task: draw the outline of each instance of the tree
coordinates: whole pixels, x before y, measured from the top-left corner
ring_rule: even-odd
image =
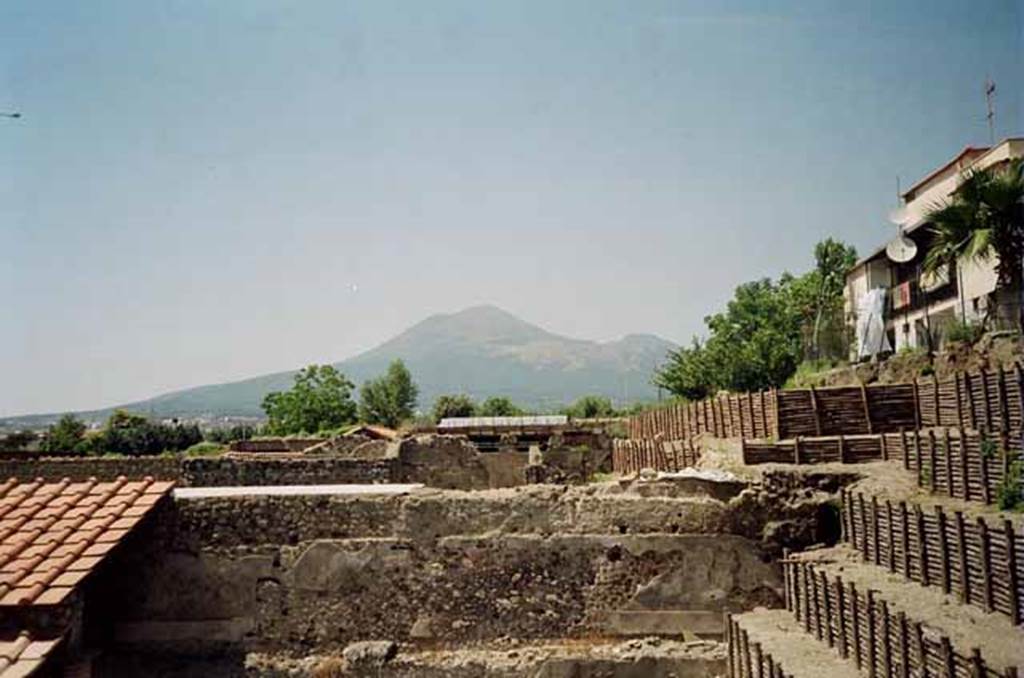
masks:
[[[522,416],[524,411],[511,402],[507,397],[489,397],[480,405],[477,412],[479,416],[495,417],[500,416]]]
[[[181,423],[176,420],[169,424],[152,421],[144,416],[122,410],[116,410],[109,418],[102,432],[92,443],[93,450],[97,452],[108,452],[135,456],[154,455],[169,451],[182,451],[201,441],[203,437],[198,425]]]
[[[73,454],[82,452],[82,445],[87,428],[85,423],[81,421],[71,414],[65,414],[54,424],[49,427],[41,443],[41,450],[48,454]]]
[[[574,418],[579,418],[614,417],[618,414],[609,398],[595,395],[588,395],[580,398],[572,405],[564,410],[565,414]]]
[[[720,390],[750,391],[782,386],[808,354],[818,357],[826,353],[836,358],[844,347],[845,329],[842,314],[842,297],[846,271],[856,258],[855,250],[841,242],[829,238],[815,245],[815,269],[797,278],[786,272],[776,281],[764,279],[739,285],[724,311],[704,318],[709,333],[705,340],[694,338],[692,344],[670,352],[666,363],[655,372],[654,383],[683,398],[699,400]]]
[[[29,446],[38,439],[38,435],[34,432],[30,430],[20,430],[22,431],[12,432],[4,436],[0,436],[0,451],[19,452],[27,450]]]
[[[394,360],[389,366],[386,373],[377,379],[365,382],[360,392],[360,418],[367,423],[384,425],[395,429],[404,421],[412,417],[415,409],[418,393],[418,388],[413,381],[410,373],[401,360]]]
[[[1024,328],[1022,297],[1024,293],[1024,276],[1021,271],[1024,260],[1024,159],[1014,159],[1004,165],[968,171],[949,201],[935,205],[926,215],[931,227],[932,240],[924,260],[924,270],[933,273],[958,260],[987,260],[996,255],[997,286],[995,296],[997,315],[1001,321],[1020,330]]]
[[[833,332],[838,331],[841,337],[845,332],[842,315],[843,303],[843,293],[846,282],[846,274],[856,262],[857,254],[855,248],[839,241],[829,238],[816,244],[814,251],[815,269],[805,276],[815,292],[814,305],[814,318],[811,345],[811,358],[822,358],[821,343],[822,326],[828,322]]]
[[[443,419],[447,418],[470,417],[474,415],[476,408],[475,403],[466,395],[458,394],[456,395],[442,395],[436,400],[433,410],[433,417],[435,422],[439,422]]]
[[[288,435],[302,433],[314,433],[352,423],[356,420],[356,406],[351,396],[354,386],[345,376],[330,365],[310,365],[295,375],[294,384],[289,391],[269,393],[263,400],[262,407],[268,418],[267,431],[275,435]]]

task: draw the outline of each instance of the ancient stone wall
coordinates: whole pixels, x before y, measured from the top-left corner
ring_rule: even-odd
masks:
[[[503,638],[534,639],[684,633],[715,636],[721,632],[723,611],[780,604],[781,575],[764,551],[784,523],[815,522],[818,507],[804,500],[772,509],[741,484],[690,481],[684,491],[671,484],[639,490],[618,484],[569,488],[552,486],[473,492],[423,490],[404,496],[279,496],[179,499],[156,521],[146,547],[121,553],[117,576],[101,594],[118,616],[112,623],[119,641],[131,647],[179,652],[219,647],[303,656],[310,653],[338,651],[354,640],[387,639],[410,643],[463,643]],[[813,533],[813,528],[791,527],[788,534]]]
[[[40,458],[28,460],[0,460],[0,478],[16,477],[23,480],[40,477],[50,482],[66,478],[78,480],[94,477],[102,481],[109,481],[121,476],[136,478],[148,476],[163,480],[173,480],[182,486],[209,487],[247,485],[274,485],[371,483],[394,482],[396,460],[388,459],[365,460],[331,457],[275,458],[269,453],[266,459],[234,459],[227,457],[138,457]]]
[[[46,481],[58,481],[64,478],[79,480],[95,477],[102,482],[114,480],[119,476],[138,477],[150,476],[162,480],[177,480],[181,474],[181,460],[176,457],[56,457],[50,458],[0,459],[0,478],[15,477],[23,481],[41,477]]]

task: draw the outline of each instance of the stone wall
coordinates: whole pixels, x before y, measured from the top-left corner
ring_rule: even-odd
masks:
[[[181,474],[181,462],[178,457],[70,457],[7,459],[0,460],[0,478],[15,477],[23,481],[41,477],[47,481],[58,481],[66,477],[76,481],[94,477],[101,481],[110,481],[122,476],[139,478],[149,476],[162,480],[178,480]]]
[[[266,459],[235,459],[223,457],[204,458],[200,457],[183,459],[181,481],[183,485],[197,487],[288,485],[344,484],[366,484],[394,482],[396,474],[396,462],[392,459],[369,460],[331,457],[287,458],[276,459],[270,454]]]
[[[330,457],[276,458],[269,452],[266,459],[234,459],[227,457],[138,457],[40,458],[28,460],[0,460],[0,478],[16,477],[23,480],[40,477],[50,482],[66,478],[81,480],[94,477],[102,481],[114,480],[119,476],[138,478],[149,476],[163,480],[173,480],[182,486],[209,487],[247,485],[274,485],[372,483],[394,482],[396,459],[371,460]]]
[[[534,639],[686,633],[714,636],[721,632],[722,611],[781,604],[779,568],[767,556],[779,534],[813,536],[814,529],[798,525],[817,521],[819,507],[803,489],[797,498],[766,504],[761,489],[689,479],[685,486],[667,482],[636,487],[611,483],[581,487],[542,486],[473,492],[424,490],[401,496],[279,496],[179,499],[156,521],[146,547],[123,552],[107,590],[100,594],[118,614],[112,625],[121,645],[138,650],[268,652],[298,656],[339,651],[354,640],[387,639],[404,643],[459,644],[496,641],[501,638]]]

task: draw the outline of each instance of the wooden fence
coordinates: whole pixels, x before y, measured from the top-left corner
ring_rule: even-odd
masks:
[[[890,434],[842,436],[800,437],[785,441],[742,441],[743,463],[750,465],[770,463],[812,464],[833,463],[862,463],[874,461],[903,458],[912,437],[904,433]]]
[[[913,384],[832,387],[819,389],[800,389],[717,396],[713,398],[656,409],[630,418],[628,427],[629,437],[637,439],[682,439],[705,433],[720,438],[791,438],[797,436],[848,435],[890,432],[918,428]]]
[[[842,490],[843,539],[863,555],[864,559],[925,585],[941,586],[944,592],[958,595],[962,602],[1009,616],[1014,624],[1021,624],[1024,599],[1024,539],[1009,519],[993,526],[980,517],[974,521],[967,520],[959,510],[948,515],[938,506],[931,512],[925,512],[916,504],[909,510],[905,502],[894,503]]]
[[[692,439],[665,441],[625,439],[617,439],[613,441],[612,458],[613,473],[624,474],[637,473],[644,468],[672,472],[681,470],[682,468],[695,466],[701,455],[701,450],[694,444]]]
[[[1024,370],[1019,362],[1011,368],[1005,369],[1001,367],[994,371],[963,372],[946,379],[930,378],[914,382],[921,426],[947,426],[989,431],[1016,431],[1024,427]]]
[[[754,393],[722,395],[698,401],[676,404],[642,413],[629,418],[628,433],[631,439],[653,439],[657,437],[668,440],[688,439],[704,433],[720,438],[745,437],[776,437],[777,430],[776,413],[776,391],[763,391]]]
[[[994,435],[975,432],[967,432],[962,429],[952,432],[947,428],[937,433],[931,430],[925,433],[913,432],[912,444],[904,458],[905,467],[914,471],[920,486],[930,491],[970,501],[979,501],[989,504],[997,502],[1000,493],[1008,482],[1022,482],[1018,476],[1015,480],[1011,470],[1012,465],[1021,458],[1020,440],[1018,434],[1011,437],[1005,434]]]
[[[759,643],[751,643],[747,632],[733,619],[729,617],[726,622],[725,626],[728,655],[729,678],[789,678],[791,674],[785,673],[781,665],[768,653],[763,650]]]
[[[867,669],[870,676],[932,676],[986,678],[1017,678],[1017,669],[1012,666],[999,671],[988,666],[978,648],[971,648],[969,653],[958,651],[947,636],[925,631],[926,627],[921,622],[909,620],[904,612],[892,614],[885,599],[876,598],[875,591],[859,591],[854,583],[846,583],[837,575],[832,581],[825,572],[814,569],[808,562],[786,558],[783,563],[787,607],[803,625],[806,632],[835,649],[843,659],[853,659],[858,669]]]
[[[903,384],[815,388],[727,395],[657,409],[629,418],[629,437],[643,439],[682,439],[705,433],[721,438],[767,438],[786,439],[801,436],[873,434],[942,426],[1008,432],[1024,429],[1024,368],[1018,363],[1011,368],[957,374],[946,379],[926,378]]]

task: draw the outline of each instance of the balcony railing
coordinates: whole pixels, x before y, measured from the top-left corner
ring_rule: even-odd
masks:
[[[956,297],[958,292],[958,288],[956,272],[951,268],[947,276],[942,279],[932,278],[926,287],[922,287],[920,276],[889,288],[887,308],[890,316],[894,316],[914,311]]]

